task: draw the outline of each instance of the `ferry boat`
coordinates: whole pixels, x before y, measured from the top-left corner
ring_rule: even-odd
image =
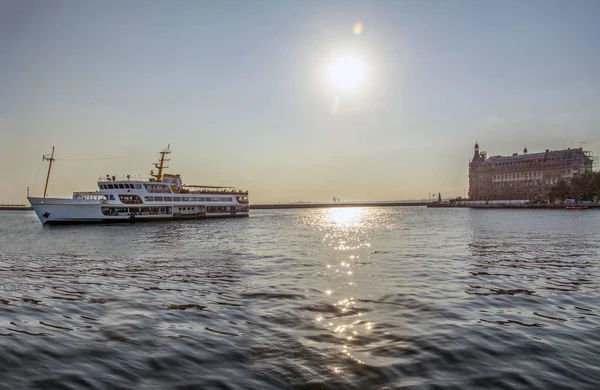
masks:
[[[51,156],[44,155],[42,160],[49,161],[48,172],[43,197],[28,197],[28,200],[42,224],[53,224],[133,222],[156,220],[173,220],[220,217],[249,217],[249,193],[230,187],[195,185],[184,185],[180,175],[163,173],[170,152],[170,144],[161,154],[159,162],[154,164],[158,172],[151,171],[149,180],[130,180],[131,176],[119,178],[108,175],[97,180],[98,190],[90,192],[74,192],[72,198],[47,198],[47,190],[52,164],[55,160],[53,147]]]

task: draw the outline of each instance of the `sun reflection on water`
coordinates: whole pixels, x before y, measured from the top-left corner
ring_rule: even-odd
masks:
[[[361,281],[365,276],[363,272],[365,263],[363,259],[368,258],[371,252],[370,236],[372,231],[381,228],[381,224],[387,222],[385,218],[381,219],[380,210],[371,208],[330,208],[303,214],[299,217],[303,225],[319,235],[326,253],[329,258],[322,266],[324,281],[322,292],[322,298],[332,310],[326,310],[315,315],[314,324],[331,334],[338,340],[342,357],[354,363],[363,364],[366,356],[364,347],[365,343],[364,337],[373,337],[374,322],[369,318],[368,313],[359,307],[360,303],[356,293],[361,289]],[[337,366],[335,373],[339,374],[343,372],[341,367]]]
[[[329,224],[339,227],[348,228],[352,227],[356,227],[362,224],[365,216],[367,213],[367,208],[333,208],[331,209],[327,209],[324,221]]]

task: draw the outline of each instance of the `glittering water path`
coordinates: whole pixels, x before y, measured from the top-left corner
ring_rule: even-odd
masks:
[[[431,209],[412,207],[257,211],[249,219],[103,226],[41,227],[32,212],[0,212],[0,388],[303,388],[322,387],[368,388],[397,387],[420,388],[595,388],[600,381],[600,211]]]

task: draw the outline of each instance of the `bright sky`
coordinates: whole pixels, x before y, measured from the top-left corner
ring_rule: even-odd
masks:
[[[468,184],[468,163],[476,139],[489,156],[522,151],[524,144],[532,152],[582,145],[600,155],[600,1],[274,1],[59,1],[0,0],[0,203],[25,203],[26,186],[41,196],[47,166],[40,157],[56,145],[57,159],[50,186],[50,196],[68,196],[74,190],[95,190],[97,177],[107,174],[147,174],[159,151],[170,142],[173,152],[169,172],[180,173],[188,184],[231,185],[250,190],[252,203],[330,200],[334,195],[344,200],[390,200],[427,198],[429,192],[442,192],[443,197],[462,195]],[[362,20],[362,30],[354,25]]]

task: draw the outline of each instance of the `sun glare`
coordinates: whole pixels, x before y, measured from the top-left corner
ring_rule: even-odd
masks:
[[[358,59],[353,56],[345,56],[334,59],[330,64],[329,70],[331,81],[335,87],[345,90],[356,88],[361,84],[364,78],[364,68]]]

